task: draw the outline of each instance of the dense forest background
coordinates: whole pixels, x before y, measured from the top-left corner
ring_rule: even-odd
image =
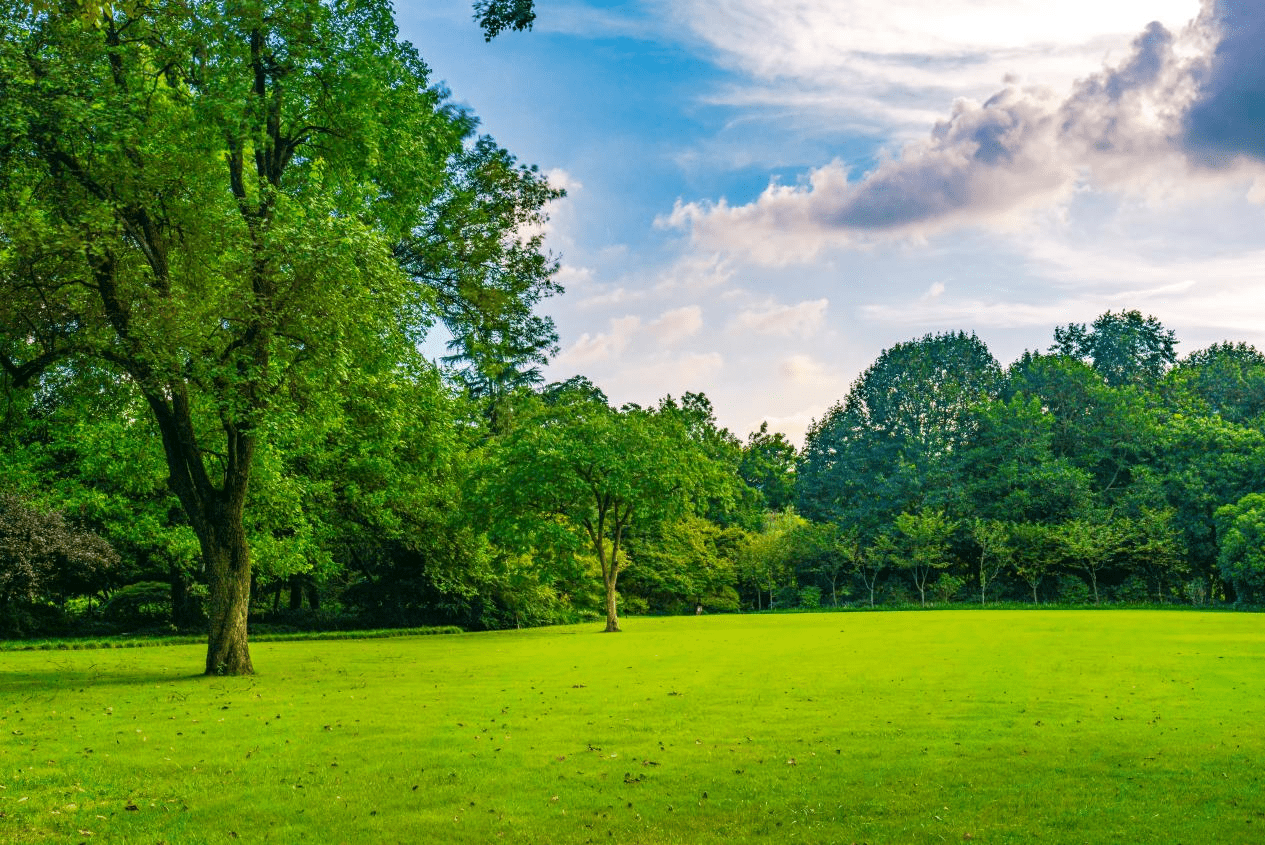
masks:
[[[974,334],[933,334],[886,349],[809,432],[802,450],[765,427],[742,438],[721,427],[706,395],[667,396],[651,407],[615,406],[584,376],[544,385],[541,368],[557,350],[557,332],[542,308],[560,289],[544,238],[549,204],[563,193],[477,129],[475,115],[451,102],[411,45],[400,41],[389,2],[260,1],[244,3],[17,4],[4,10],[0,63],[0,634],[23,635],[151,629],[209,630],[206,672],[251,673],[246,626],[373,627],[447,623],[487,629],[600,618],[617,631],[620,614],[945,602],[1108,602],[1259,603],[1265,582],[1265,355],[1230,341],[1178,358],[1174,333],[1134,310],[1055,328],[1051,345],[1003,367]],[[479,0],[474,16],[487,38],[532,25],[530,0]],[[433,361],[419,351],[442,330],[449,355]]]
[[[373,627],[450,623],[476,629],[536,625],[615,615],[607,596],[625,613],[681,613],[919,603],[1255,603],[1265,582],[1265,356],[1246,344],[1222,343],[1177,359],[1173,333],[1135,311],[1056,329],[1051,347],[1001,367],[978,337],[964,333],[930,335],[888,348],[809,432],[802,451],[764,427],[742,439],[720,427],[704,394],[666,397],[655,407],[613,406],[583,377],[541,386],[538,354],[478,354],[458,335],[451,360],[383,374],[345,399],[336,419],[295,417],[261,449],[247,507],[249,539],[254,556],[250,612],[256,626]],[[6,380],[0,460],[0,622],[8,635],[205,627],[205,589],[197,540],[167,485],[158,435],[135,394],[103,372],[65,368],[20,391]],[[537,341],[549,339],[549,320],[536,319]]]

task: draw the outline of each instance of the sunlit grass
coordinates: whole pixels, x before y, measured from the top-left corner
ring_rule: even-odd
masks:
[[[257,678],[196,677],[203,655],[199,646],[81,652],[0,653],[0,841],[33,842],[334,842],[711,843],[760,840],[819,842],[1251,842],[1265,840],[1265,802],[1260,765],[1264,748],[1265,617],[1242,614],[1146,611],[981,611],[631,619],[622,635],[600,635],[593,626],[408,639],[256,644]]]

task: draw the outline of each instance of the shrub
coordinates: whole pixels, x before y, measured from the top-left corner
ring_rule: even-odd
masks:
[[[799,589],[797,598],[800,607],[808,609],[818,609],[821,605],[821,596],[822,592],[819,586],[806,586]]]
[[[164,624],[171,618],[171,602],[170,585],[160,582],[139,582],[122,588],[114,593],[102,609],[102,615],[106,620],[122,627],[147,627]]]

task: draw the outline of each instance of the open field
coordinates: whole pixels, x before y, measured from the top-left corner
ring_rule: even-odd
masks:
[[[1244,614],[1146,611],[977,611],[630,619],[622,635],[598,635],[595,626],[366,641],[261,643],[253,648],[257,678],[194,677],[204,655],[200,647],[0,654],[0,842],[717,843],[721,842],[1242,843],[1265,841],[1265,616]]]

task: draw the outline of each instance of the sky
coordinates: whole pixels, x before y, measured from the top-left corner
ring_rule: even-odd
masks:
[[[1056,326],[1090,322],[1105,311],[1138,310],[1176,331],[1181,355],[1227,339],[1265,347],[1265,4],[1255,0],[815,0],[537,0],[535,28],[484,42],[467,0],[397,0],[397,22],[452,97],[479,117],[481,130],[568,192],[551,207],[546,246],[558,259],[564,293],[543,304],[558,326],[561,349],[544,372],[549,381],[586,375],[617,405],[697,391],[710,397],[720,423],[742,438],[765,422],[797,442],[886,347],[927,334],[962,330],[981,337],[1004,367],[1027,349],[1047,349]]]

